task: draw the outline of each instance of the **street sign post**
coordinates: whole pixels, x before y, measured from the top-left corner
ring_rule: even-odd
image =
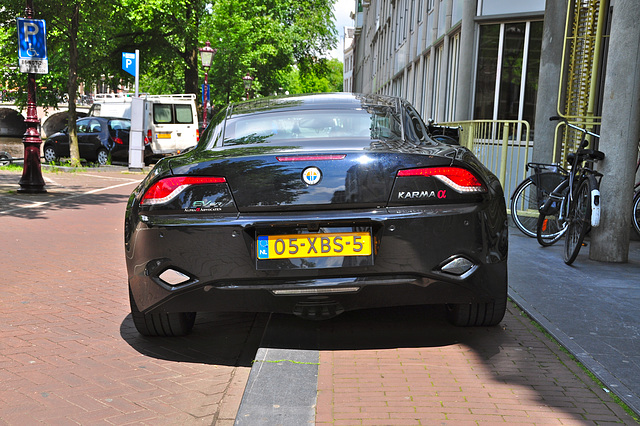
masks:
[[[39,132],[40,121],[37,116],[36,101],[36,74],[48,74],[48,60],[46,46],[46,25],[44,20],[33,19],[33,5],[31,0],[27,0],[27,6],[25,10],[26,18],[17,18],[18,34],[18,55],[20,72],[27,73],[27,116],[25,120],[26,130],[23,137],[24,153],[23,173],[19,183],[18,193],[33,194],[46,193],[44,180],[42,176],[40,160],[42,141]]]
[[[122,69],[135,77],[135,97],[138,97],[139,93],[139,50],[136,49],[135,53],[126,52],[122,52]]]
[[[131,111],[131,125],[129,151],[129,170],[142,170],[144,166],[144,112],[145,104],[144,99],[139,97],[139,50],[135,49],[135,53],[125,52],[122,53],[122,69],[135,77],[135,96],[132,100]]]
[[[25,73],[48,74],[48,59],[46,45],[46,21],[38,19],[17,18],[18,29],[19,65],[19,71]]]

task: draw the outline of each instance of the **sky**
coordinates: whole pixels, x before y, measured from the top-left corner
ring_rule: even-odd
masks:
[[[350,13],[355,10],[355,0],[337,0],[334,5],[335,25],[338,32],[338,41],[337,48],[330,52],[330,57],[335,58],[343,62],[344,34],[344,26],[353,26],[354,22],[350,17]]]

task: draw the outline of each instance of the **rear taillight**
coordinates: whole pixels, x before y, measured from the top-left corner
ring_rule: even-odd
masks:
[[[199,177],[178,176],[162,179],[152,185],[145,193],[141,201],[141,205],[154,205],[163,204],[171,201],[183,191],[190,186],[195,185],[201,185],[225,183],[226,179],[223,177]]]
[[[147,134],[144,139],[144,145],[146,146],[151,144],[152,140],[152,131],[149,129],[147,132]]]
[[[196,138],[197,142],[199,142],[200,136],[200,130],[198,129],[196,129]]]
[[[113,139],[115,143],[123,145],[124,143],[122,139],[118,137],[117,137],[113,138]]]
[[[419,176],[432,177],[436,178],[459,193],[469,193],[486,192],[486,187],[473,173],[465,169],[458,167],[431,167],[429,168],[420,168],[401,170],[397,172],[397,177]]]

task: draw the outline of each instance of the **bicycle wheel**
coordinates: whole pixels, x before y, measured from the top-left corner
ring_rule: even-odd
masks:
[[[550,215],[545,215],[541,213],[538,218],[536,233],[536,237],[539,244],[544,247],[553,245],[562,238],[567,229],[567,224],[565,220],[560,218],[558,214]]]
[[[582,179],[577,187],[577,190],[574,194],[574,198],[569,207],[566,220],[568,222],[565,241],[564,261],[567,265],[571,265],[576,258],[579,252],[586,234],[590,227],[591,201],[591,186],[588,179]]]
[[[640,191],[637,191],[634,197],[632,213],[632,220],[634,228],[638,235],[640,236]]]
[[[535,184],[531,179],[528,178],[520,183],[513,194],[510,205],[510,212],[514,223],[521,232],[530,237],[536,238],[536,229],[538,214],[537,210],[540,205],[538,198],[538,191]]]

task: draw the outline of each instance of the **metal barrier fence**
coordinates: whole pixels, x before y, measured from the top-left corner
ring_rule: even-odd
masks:
[[[528,121],[516,120],[473,120],[456,122],[437,123],[443,125],[460,127],[460,144],[471,150],[482,163],[498,177],[503,187],[507,204],[511,195],[517,186],[527,176],[526,164],[531,161],[533,143],[530,139],[530,127]],[[538,212],[530,212],[537,216]]]

